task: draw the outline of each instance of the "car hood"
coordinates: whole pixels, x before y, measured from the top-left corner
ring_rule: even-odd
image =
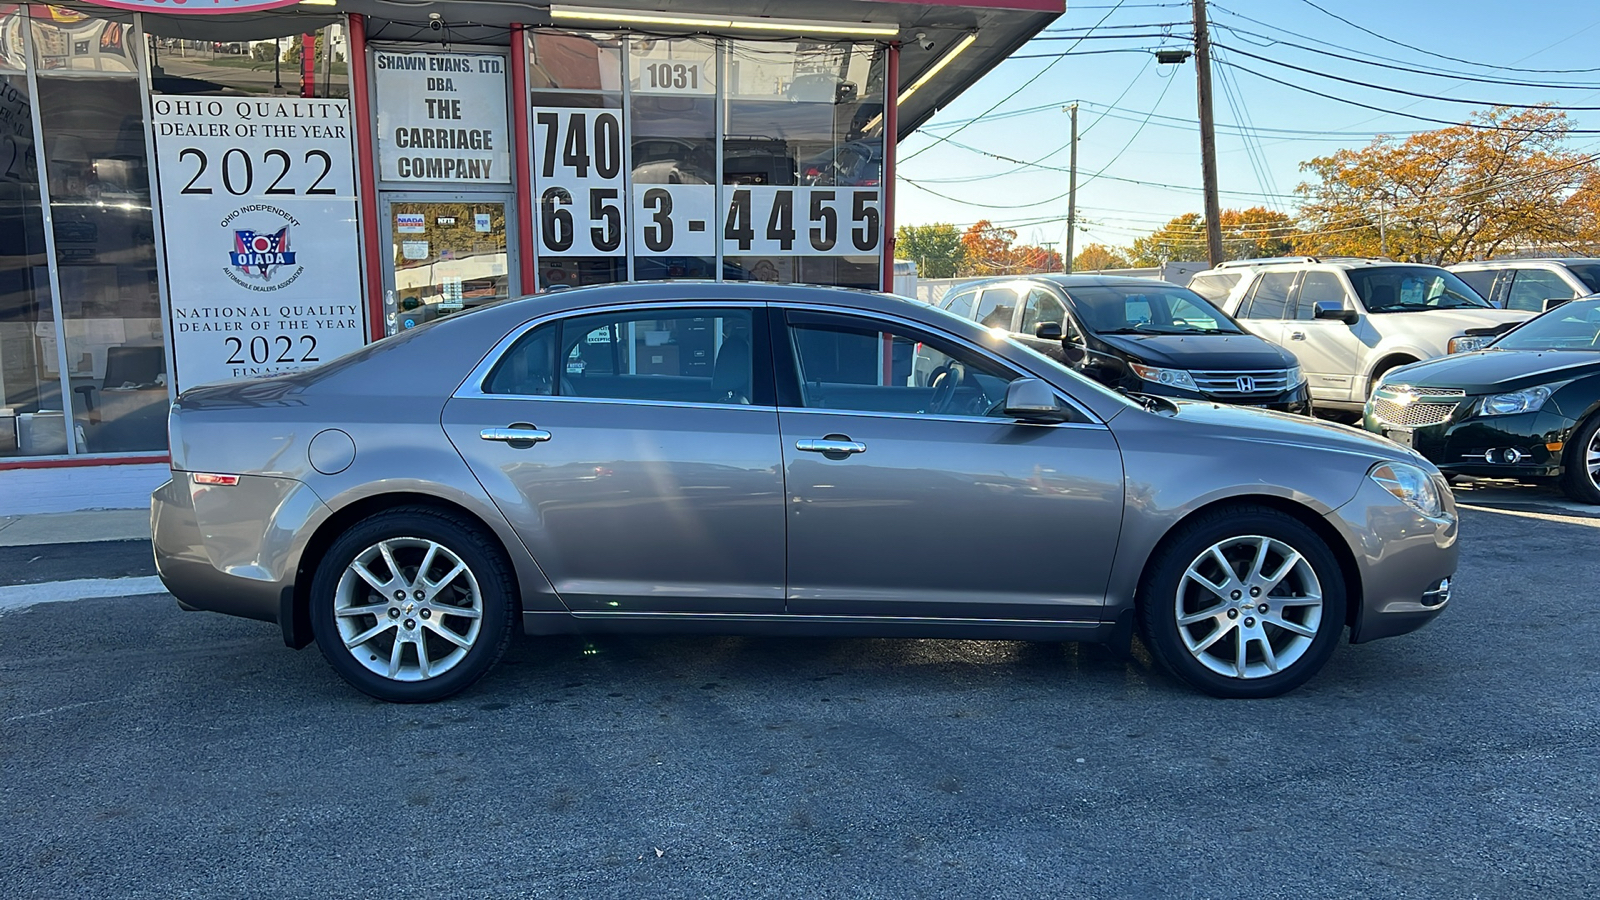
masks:
[[[1160,367],[1222,371],[1286,369],[1296,364],[1293,355],[1253,334],[1188,334],[1184,335],[1140,334],[1095,334],[1095,339],[1115,350],[1140,362]]]
[[[1600,352],[1575,350],[1523,351],[1485,350],[1439,357],[1393,370],[1385,377],[1386,383],[1460,389],[1469,394],[1484,394],[1506,392],[1576,377],[1600,373]]]
[[[1452,328],[1459,332],[1479,328],[1490,328],[1509,323],[1520,323],[1536,314],[1530,311],[1483,308],[1485,309],[1430,309],[1417,311],[1368,314],[1379,321],[1426,323],[1430,326],[1443,329]]]
[[[1417,453],[1379,436],[1359,429],[1333,424],[1309,417],[1254,408],[1199,401],[1175,401],[1165,398],[1177,408],[1176,420],[1223,431],[1221,436],[1244,441],[1360,455],[1374,460],[1401,460],[1411,462],[1429,471],[1435,467]]]

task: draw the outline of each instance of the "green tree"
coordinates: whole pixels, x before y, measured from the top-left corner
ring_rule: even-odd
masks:
[[[902,225],[896,230],[896,257],[916,262],[919,278],[948,278],[957,277],[965,257],[965,250],[960,232],[953,224],[936,224],[913,226]]]

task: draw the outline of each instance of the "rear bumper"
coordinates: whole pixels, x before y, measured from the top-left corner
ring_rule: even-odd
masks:
[[[1458,563],[1458,520],[1454,502],[1447,488],[1441,487],[1445,502],[1445,515],[1435,518],[1425,516],[1404,505],[1370,479],[1363,479],[1363,486],[1352,500],[1327,515],[1327,520],[1345,536],[1360,572],[1359,601],[1351,622],[1351,643],[1359,643],[1412,632],[1436,618],[1448,606],[1448,591],[1441,593],[1441,582],[1454,576]]]
[[[286,597],[291,597],[303,539],[329,511],[306,485],[295,480],[260,476],[241,476],[239,485],[231,487],[192,486],[186,473],[174,472],[174,478],[153,492],[151,502],[153,552],[158,574],[183,609],[211,611],[278,624]]]

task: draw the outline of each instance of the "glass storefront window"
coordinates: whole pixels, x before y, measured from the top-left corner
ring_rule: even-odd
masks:
[[[0,457],[67,453],[64,407],[62,403],[56,325],[52,306],[30,99],[25,75],[0,72]],[[8,17],[0,22],[11,24],[17,17]]]
[[[393,254],[397,319],[396,330],[404,330],[451,313],[510,297],[505,204],[496,202],[394,201],[388,205],[395,221]]]
[[[143,105],[137,78],[91,73],[67,65],[59,75],[45,69],[38,74],[39,102],[56,254],[71,408],[80,453],[157,452],[166,449],[167,368],[159,300]],[[119,25],[96,21],[71,25],[72,34],[103,34]]]
[[[532,91],[567,90],[621,92],[621,37],[598,38],[536,28],[529,33],[527,44],[528,62],[528,86]]]
[[[150,60],[151,92],[163,94],[251,96],[263,95],[326,98],[349,98],[349,50],[346,29],[341,23],[290,35],[226,41],[203,40],[185,36],[191,24],[177,16],[170,19],[147,18],[147,50]]]
[[[716,110],[717,45],[714,40],[698,38],[632,38],[629,45],[630,144],[633,196],[635,278],[639,280],[674,278],[716,278],[717,137]]]
[[[41,73],[73,74],[106,73],[137,74],[139,66],[132,34],[131,15],[92,16],[65,7],[30,4],[35,63]]]

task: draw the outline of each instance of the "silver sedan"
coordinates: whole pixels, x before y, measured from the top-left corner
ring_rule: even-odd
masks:
[[[1005,338],[941,311],[890,296],[816,287],[674,282],[581,289],[485,307],[427,324],[302,374],[186,390],[170,413],[172,479],[152,496],[158,571],[182,606],[277,622],[289,647],[318,644],[330,664],[357,689],[390,701],[432,701],[466,689],[495,665],[514,633],[663,632],[1107,641],[1126,648],[1135,630],[1161,665],[1199,690],[1225,697],[1271,697],[1300,685],[1322,668],[1347,628],[1354,643],[1414,631],[1445,608],[1457,559],[1456,508],[1440,472],[1414,452],[1365,433],[1263,411],[1116,394]]]

